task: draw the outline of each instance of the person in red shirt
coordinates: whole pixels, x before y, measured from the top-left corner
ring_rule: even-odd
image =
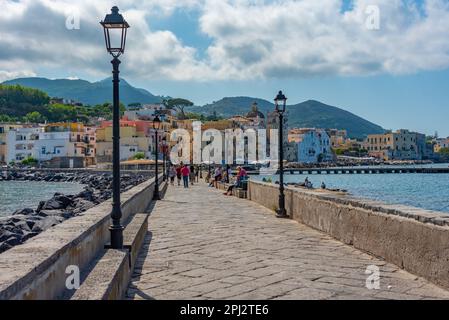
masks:
[[[177,166],[176,169],[176,173],[178,186],[180,186],[180,185],[182,178],[182,174],[181,172],[182,166]]]
[[[238,179],[239,183],[248,176],[246,170],[244,168],[240,167],[238,169],[237,181]]]
[[[232,192],[234,188],[237,188],[241,186],[242,181],[246,180],[248,177],[246,170],[239,166],[237,169],[237,171],[238,171],[236,180],[234,184],[228,187],[227,191],[223,194],[228,195],[232,195]]]
[[[182,175],[184,184],[184,188],[188,188],[189,186],[189,180],[190,170],[188,166],[186,165],[184,165],[181,170]]]

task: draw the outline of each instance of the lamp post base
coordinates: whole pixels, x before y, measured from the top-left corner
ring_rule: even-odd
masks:
[[[285,219],[290,217],[287,214],[285,209],[278,209],[276,212],[276,217],[281,219]]]
[[[124,230],[123,226],[117,226],[111,225],[109,228],[111,236],[111,248],[116,249],[123,249],[123,230]]]
[[[155,190],[153,196],[153,201],[157,201],[161,200],[161,198],[159,190]]]

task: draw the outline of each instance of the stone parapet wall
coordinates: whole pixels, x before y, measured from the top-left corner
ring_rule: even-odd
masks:
[[[423,277],[436,284],[449,289],[449,215],[437,212],[399,205],[389,205],[374,201],[357,199],[346,195],[341,195],[329,192],[316,191],[287,187],[285,191],[287,212],[292,219],[328,234],[344,243],[384,259],[416,275]],[[248,195],[249,199],[273,210],[278,209],[278,186],[266,183],[250,181]]]
[[[0,255],[0,300],[11,299],[55,299],[63,297],[66,293],[66,280],[69,275],[66,271],[67,266],[77,266],[81,271],[86,268],[104,247],[110,238],[109,228],[110,224],[111,200],[109,200],[87,211],[82,215],[66,221],[36,236],[22,245],[15,247]],[[122,203],[123,221],[127,220],[131,215],[140,212],[145,212],[151,202],[154,188],[154,178],[141,184],[122,194]]]

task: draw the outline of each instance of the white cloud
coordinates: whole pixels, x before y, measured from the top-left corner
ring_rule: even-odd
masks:
[[[215,80],[294,77],[325,74],[338,75],[405,74],[428,70],[437,70],[449,67],[449,6],[446,0],[426,0],[423,14],[419,11],[412,0],[355,0],[352,11],[341,12],[341,0],[283,0],[273,1],[251,0],[151,0],[144,1],[118,0],[117,4],[131,25],[126,53],[122,67],[128,77],[136,77],[142,79],[165,79],[206,81]],[[67,74],[89,74],[94,77],[107,76],[110,72],[99,22],[110,9],[109,1],[79,0],[75,3],[68,0],[1,0],[0,53],[0,80],[12,77],[16,74],[32,74],[44,67],[46,70],[67,68]],[[197,49],[185,45],[181,39],[183,35],[151,29],[151,17],[158,14],[171,15],[175,9],[200,10],[199,26],[202,32],[213,40],[203,58],[198,58]],[[380,10],[380,30],[370,30],[366,28],[366,9],[367,5],[377,5]],[[66,16],[71,12],[80,12],[80,30],[66,30]]]
[[[449,67],[449,39],[445,34],[449,27],[449,14],[447,2],[443,0],[428,0],[425,7],[426,16],[422,17],[416,8],[409,1],[407,6],[402,0],[356,0],[353,11],[341,13],[341,1],[327,0],[280,1],[257,6],[251,1],[220,1],[208,0],[201,21],[201,29],[215,40],[209,51],[212,66],[217,66],[220,75],[231,74],[236,77],[246,78],[253,77],[280,77],[323,74],[354,75],[366,75],[378,73],[401,74]],[[365,12],[368,5],[377,5],[380,10],[380,30],[369,30],[366,26],[367,15]]]
[[[5,81],[23,77],[35,77],[36,75],[34,72],[30,71],[17,71],[9,72],[0,70],[0,83]]]

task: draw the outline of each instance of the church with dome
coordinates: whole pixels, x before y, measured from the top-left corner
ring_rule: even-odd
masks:
[[[245,115],[247,116],[235,116],[230,119],[231,120],[239,127],[245,130],[248,129],[266,129],[266,118],[264,114],[258,109],[258,105],[255,101],[251,106],[251,110]]]

